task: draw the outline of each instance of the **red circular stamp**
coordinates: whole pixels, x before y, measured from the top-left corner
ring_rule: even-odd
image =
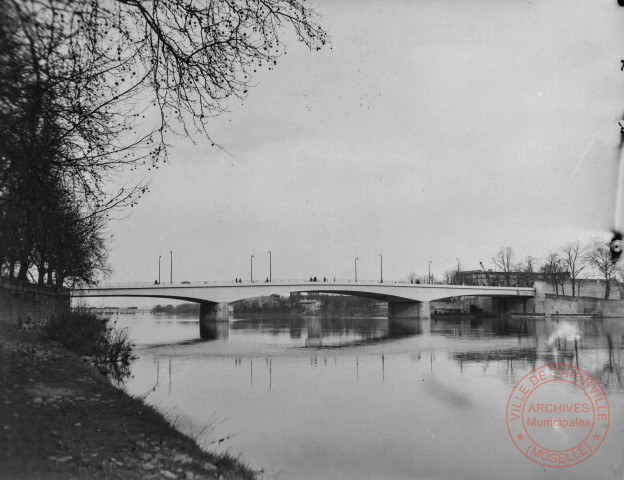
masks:
[[[550,364],[538,368],[525,375],[515,386],[509,397],[506,413],[507,428],[512,440],[516,446],[527,458],[540,465],[558,468],[576,465],[586,460],[597,451],[604,441],[609,427],[610,411],[606,394],[596,379],[583,370],[567,364]]]

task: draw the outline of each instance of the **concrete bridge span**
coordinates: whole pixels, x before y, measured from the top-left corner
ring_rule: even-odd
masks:
[[[229,304],[239,300],[275,294],[283,296],[298,292],[314,292],[365,297],[389,302],[388,314],[390,318],[429,318],[429,301],[451,297],[472,296],[510,297],[522,298],[533,297],[535,292],[533,288],[447,285],[431,285],[400,283],[359,282],[341,281],[315,282],[296,280],[290,281],[256,282],[186,282],[171,284],[151,284],[147,283],[99,285],[94,287],[72,289],[72,298],[105,297],[145,297],[173,299],[200,303],[200,333],[203,337],[207,322],[229,321],[231,308]]]

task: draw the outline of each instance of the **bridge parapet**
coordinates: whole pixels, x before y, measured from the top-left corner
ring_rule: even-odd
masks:
[[[76,297],[132,296],[143,297],[169,298],[204,303],[232,302],[244,299],[275,294],[284,295],[297,292],[312,292],[359,296],[382,300],[399,302],[430,301],[449,297],[472,296],[489,296],[532,297],[535,293],[534,288],[494,287],[451,285],[430,285],[388,282],[384,283],[368,281],[347,281],[315,282],[295,280],[281,280],[283,281],[246,283],[226,282],[182,282],[175,284],[158,284],[140,283],[110,284],[87,288],[74,289],[71,294]]]
[[[366,285],[372,285],[376,284],[383,285],[416,285],[424,287],[435,287],[440,285],[412,284],[406,281],[391,281],[381,282],[378,280],[360,280],[356,281],[352,279],[337,279],[333,278],[324,280],[320,279],[315,281],[307,279],[281,279],[268,281],[260,279],[252,281],[243,279],[239,282],[232,280],[185,281],[167,282],[156,283],[154,282],[100,282],[88,288],[124,288],[133,287],[142,288],[175,286],[200,286],[257,285],[263,285],[267,284],[272,285],[309,284],[311,285],[326,284],[343,284]]]

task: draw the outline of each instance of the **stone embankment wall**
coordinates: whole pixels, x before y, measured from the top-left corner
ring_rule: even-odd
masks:
[[[535,313],[535,301],[533,297],[474,297],[468,302],[475,305],[482,311],[487,314],[496,315],[502,315],[512,313]]]
[[[590,297],[604,299],[605,291],[606,286],[604,280],[594,279],[577,279],[575,288],[577,297]],[[565,281],[563,288],[560,285],[557,291],[551,283],[539,281],[535,283],[535,288],[544,293],[569,297],[572,295],[572,285],[570,281]],[[615,281],[611,281],[610,296],[610,300],[617,300],[624,299],[623,290],[624,286]]]
[[[568,314],[576,314],[593,315],[605,317],[624,317],[624,300],[609,300],[587,297],[567,297],[548,294],[544,294],[542,298],[538,298],[536,302],[536,313],[543,313],[547,315]]]
[[[624,300],[616,299],[605,300],[600,298],[581,296],[576,297],[557,295],[552,294],[548,285],[543,282],[536,282],[535,309],[535,313],[542,313],[546,315],[567,314],[578,314],[595,315],[605,317],[624,317]],[[619,297],[619,290],[613,287],[612,292],[617,292]],[[583,294],[583,288],[580,293]]]
[[[434,301],[430,303],[432,313],[448,313],[452,312],[465,313],[469,313],[472,306],[476,306],[480,311],[490,315],[498,315],[512,313],[535,313],[535,300],[531,297],[487,297],[465,296],[458,300],[446,301]]]
[[[70,307],[70,295],[67,289],[59,293],[56,289],[0,277],[0,322],[14,324],[30,322],[42,322],[52,315],[60,312]]]
[[[459,300],[431,302],[431,311],[443,313],[453,311],[468,313],[473,305],[486,314],[491,315],[502,315],[514,313],[519,313],[553,315],[561,314],[576,315],[593,315],[605,317],[624,317],[624,300],[620,300],[619,289],[614,283],[611,291],[616,299],[605,300],[599,296],[604,296],[604,283],[594,282],[586,280],[581,289],[581,294],[590,292],[593,296],[583,296],[555,295],[550,284],[543,282],[535,282],[536,292],[534,297],[510,297],[506,298],[488,297],[463,297]],[[571,288],[566,288],[566,293],[571,294]]]

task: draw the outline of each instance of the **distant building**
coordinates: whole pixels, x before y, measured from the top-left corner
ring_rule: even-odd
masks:
[[[139,311],[137,307],[87,307],[88,310],[95,313],[100,313],[108,315],[115,314],[135,314]]]
[[[291,292],[289,295],[290,300],[297,301],[303,299],[315,299],[319,297],[319,292]]]
[[[504,272],[488,270],[489,271],[479,270],[472,270],[468,271],[460,271],[455,273],[454,284],[474,286],[499,286],[522,287],[533,287],[535,281],[550,281],[551,275],[540,272]],[[561,272],[557,274],[559,281],[568,281],[570,278],[569,272]]]

